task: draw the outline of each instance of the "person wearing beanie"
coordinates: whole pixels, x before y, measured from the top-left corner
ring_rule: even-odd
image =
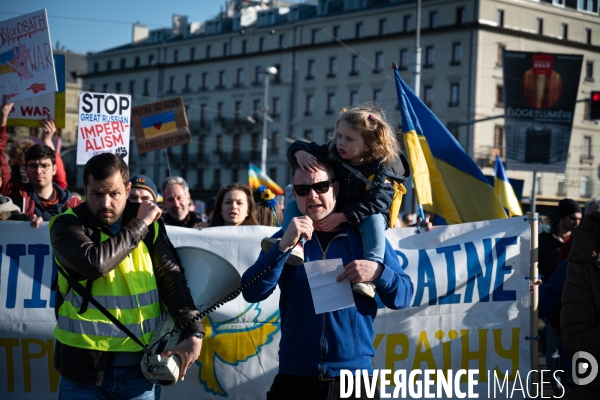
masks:
[[[131,188],[128,200],[135,203],[140,203],[145,200],[152,201],[155,203],[157,202],[157,190],[156,186],[153,182],[148,176],[144,175],[134,175],[130,180]]]

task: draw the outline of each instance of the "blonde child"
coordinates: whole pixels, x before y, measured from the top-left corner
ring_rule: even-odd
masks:
[[[356,226],[361,233],[364,259],[382,263],[385,252],[385,231],[389,225],[390,217],[389,211],[395,192],[391,181],[402,182],[410,175],[407,160],[401,155],[399,146],[395,133],[386,120],[384,113],[376,103],[368,103],[343,109],[336,123],[335,135],[332,141],[324,145],[296,141],[288,148],[288,158],[290,162],[298,164],[303,171],[316,172],[316,155],[329,158],[333,165],[337,181],[341,183],[338,198],[338,212],[334,212],[318,223],[321,231],[335,231],[340,224],[347,223],[351,226]],[[352,286],[354,291],[371,297],[375,297],[376,285],[370,281]],[[293,200],[285,209],[283,228],[285,232],[291,218],[302,215]],[[304,261],[303,252],[297,246],[288,260],[288,264],[299,265]],[[299,185],[293,188],[296,196],[308,196],[311,190]],[[269,238],[264,238],[262,245],[264,251],[268,251],[275,241]],[[318,194],[319,188],[312,187]]]

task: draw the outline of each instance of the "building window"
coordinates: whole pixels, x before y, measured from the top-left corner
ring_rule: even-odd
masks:
[[[154,65],[155,63],[155,58],[154,54],[150,54],[148,57],[148,64],[150,65]]]
[[[98,72],[99,70],[99,64],[98,62],[94,62],[93,65],[93,72]]]
[[[219,70],[219,84],[218,88],[221,89],[223,89],[225,86],[226,71],[225,70],[221,70],[220,72]]]
[[[222,152],[222,135],[217,135],[216,138],[216,142],[215,151],[218,152]]]
[[[149,86],[150,80],[148,79],[144,79],[144,85],[143,92],[143,96],[149,96]]]
[[[89,87],[89,91],[92,92],[96,91],[95,90],[95,85],[90,85]],[[11,133],[13,132],[8,132]]]
[[[176,63],[178,62],[178,56],[179,52],[178,50],[174,50],[173,55],[173,62]]]
[[[537,17],[536,20],[536,30],[537,34],[542,35],[543,35],[543,25],[544,21],[543,18],[539,17]]]
[[[338,26],[334,26],[333,29],[333,35],[335,39],[339,40],[340,38],[340,27]]]
[[[307,80],[314,79],[316,71],[316,67],[315,60],[308,60],[307,70],[307,74],[306,78]]]
[[[108,89],[108,85],[106,83],[102,85],[102,92],[107,93]]]
[[[204,103],[200,105],[200,126],[202,127],[206,127],[206,104]]]
[[[286,38],[285,34],[280,34],[279,37],[278,43],[280,48],[286,48],[285,44],[285,40]]]
[[[262,37],[259,40],[259,52],[263,52],[264,51],[265,39],[266,38]]]
[[[335,93],[329,93],[327,96],[327,107],[326,114],[330,115],[335,113],[336,103],[336,97]]]
[[[494,140],[493,147],[495,152],[501,157],[503,157],[504,153],[504,127],[501,125],[495,125],[494,130]]]
[[[189,92],[190,90],[191,74],[186,74],[185,79],[185,86],[184,90],[185,92]]]
[[[357,23],[356,22],[355,31],[355,36],[358,40],[359,39],[363,37],[363,23],[361,22]]]
[[[503,108],[504,106],[504,100],[503,85],[499,84],[497,84],[496,87],[496,100],[495,107],[499,108]]]
[[[121,59],[120,60],[120,69],[125,69],[126,67],[126,60],[127,59],[123,58]]]
[[[277,168],[274,167],[269,169],[269,176],[272,180],[276,182],[277,180]]]
[[[595,0],[579,0],[578,3],[578,10],[583,11],[585,11],[593,13],[599,11],[596,9],[595,11],[594,6]]]
[[[279,136],[277,131],[273,131],[271,134],[272,139],[271,140],[271,151],[273,154],[277,154],[279,149],[278,144],[278,136]]]
[[[564,7],[565,3],[565,0],[554,0],[551,2],[555,5],[562,6]]]
[[[585,28],[584,33],[584,40],[586,44],[591,45],[592,43],[592,32],[591,28]]]
[[[382,91],[381,89],[374,89],[373,94],[373,99],[377,104],[381,105],[383,104],[383,100]]]
[[[461,43],[453,43],[452,46],[452,58],[451,65],[460,65],[462,60],[462,47]]]
[[[243,40],[242,43],[242,54],[246,54],[247,50],[247,40]]]
[[[351,91],[350,94],[350,105],[354,106],[355,105],[359,104],[359,100],[358,91]]]
[[[223,102],[219,102],[217,105],[217,117],[220,121],[223,117]]]
[[[309,141],[312,141],[312,131],[311,129],[307,129],[303,131],[303,138]]]
[[[457,25],[461,25],[465,23],[466,21],[466,12],[464,7],[457,7],[456,10],[456,23]]]
[[[382,72],[384,69],[384,53],[382,52],[376,52],[375,55],[375,68],[373,72],[376,73]]]
[[[231,173],[231,182],[238,182],[239,180],[239,170],[236,168],[232,168]]]
[[[207,45],[206,48],[206,57],[204,58],[209,59],[210,57],[211,49],[211,45]]]
[[[504,10],[500,9],[497,9],[496,12],[496,20],[497,26],[502,27],[504,27]]]
[[[458,107],[459,105],[459,83],[451,83],[450,88],[450,92],[449,107]]]
[[[593,160],[592,149],[592,136],[584,136],[583,139],[583,147],[581,156],[582,160]]]
[[[563,174],[558,174],[557,177],[557,196],[566,196],[565,179],[565,175]]]
[[[314,46],[314,44],[318,44],[319,34],[320,29],[313,29],[312,31],[311,42]]]
[[[201,84],[201,90],[207,90],[207,84],[208,76],[208,72],[204,72],[202,73]]]
[[[327,77],[329,78],[334,77],[337,75],[337,58],[333,57],[332,56],[329,60],[329,72]]]
[[[406,70],[408,69],[409,61],[409,54],[408,49],[400,49],[399,62],[399,67],[398,65],[399,70]]]
[[[272,111],[271,115],[275,118],[280,116],[281,114],[281,102],[280,98],[276,97],[274,97],[272,101]]]
[[[594,62],[592,61],[586,61],[586,73],[585,80],[588,81],[592,81],[594,80],[593,75],[593,68]]]
[[[590,178],[587,176],[582,176],[580,179],[580,197],[590,197],[591,195]]]
[[[566,23],[561,23],[561,38],[564,40],[568,40],[568,24]]]
[[[244,83],[244,70],[243,68],[239,68],[237,69],[236,78],[236,86],[239,88],[243,87]]]
[[[314,96],[312,95],[307,95],[306,97],[305,112],[305,116],[312,116],[314,112]]]
[[[135,90],[135,80],[134,82],[133,80],[129,82],[129,94],[133,96],[135,91],[134,88]]]
[[[110,60],[109,59],[106,63],[106,70],[108,71],[112,70],[112,61]]]
[[[262,67],[260,66],[256,66],[255,69],[255,78],[254,85],[260,85],[262,81],[262,73],[263,75]]]
[[[229,52],[228,45],[230,44],[226,42],[224,43],[223,44],[223,55],[224,57],[228,56]]]
[[[193,47],[191,48],[190,49],[190,61],[194,61],[195,55],[195,48]]]
[[[423,100],[426,105],[430,108],[432,107],[433,95],[433,89],[432,85],[426,85],[424,86],[423,95]]]
[[[413,30],[412,15],[405,15],[403,19],[404,25],[404,32],[409,32]]]
[[[503,44],[498,44],[497,51],[497,57],[496,66],[498,67],[502,67],[503,61],[503,53],[505,49],[506,46]]]
[[[431,11],[429,14],[429,28],[433,29],[438,27],[438,15],[437,11]]]
[[[175,76],[171,76],[169,79],[169,87],[168,92],[172,93],[174,92],[174,88]]]
[[[360,59],[358,55],[353,55],[352,58],[352,68],[350,74],[351,75],[358,75],[360,68]]]
[[[121,82],[116,82],[115,87],[116,94],[117,93],[121,93]]]
[[[386,35],[387,33],[387,19],[381,19],[379,22],[379,35]]]
[[[214,187],[216,189],[221,187],[221,169],[214,169],[213,185],[213,189]]]
[[[434,66],[435,58],[435,50],[434,46],[427,46],[425,52],[425,61],[424,68],[431,68]]]

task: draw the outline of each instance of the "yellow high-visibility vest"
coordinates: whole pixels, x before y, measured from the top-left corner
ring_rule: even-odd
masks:
[[[136,248],[115,268],[105,276],[94,280],[91,287],[91,295],[121,322],[144,344],[148,344],[157,325],[165,317],[159,299],[159,295],[150,253],[142,239]],[[79,348],[104,351],[136,352],[141,350],[140,346],[124,332],[115,325],[99,310],[90,302],[86,311],[82,314],[78,313],[84,298],[70,286],[64,276],[58,273],[58,289],[65,300],[58,311],[57,324],[54,331],[54,337],[63,344]],[[159,231],[158,224],[154,221],[155,242]],[[111,237],[101,231],[101,243]],[[56,215],[49,223],[49,230],[56,219],[62,215]],[[62,214],[76,215],[72,208]],[[79,282],[86,288],[87,278]],[[60,264],[55,256],[56,264]]]

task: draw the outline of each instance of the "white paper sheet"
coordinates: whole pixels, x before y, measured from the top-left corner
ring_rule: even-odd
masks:
[[[344,266],[341,258],[336,259],[320,260],[304,263],[305,268],[307,275],[316,314],[319,314],[355,306],[354,300],[350,283],[347,279],[340,282],[336,282],[337,277],[344,271]]]

